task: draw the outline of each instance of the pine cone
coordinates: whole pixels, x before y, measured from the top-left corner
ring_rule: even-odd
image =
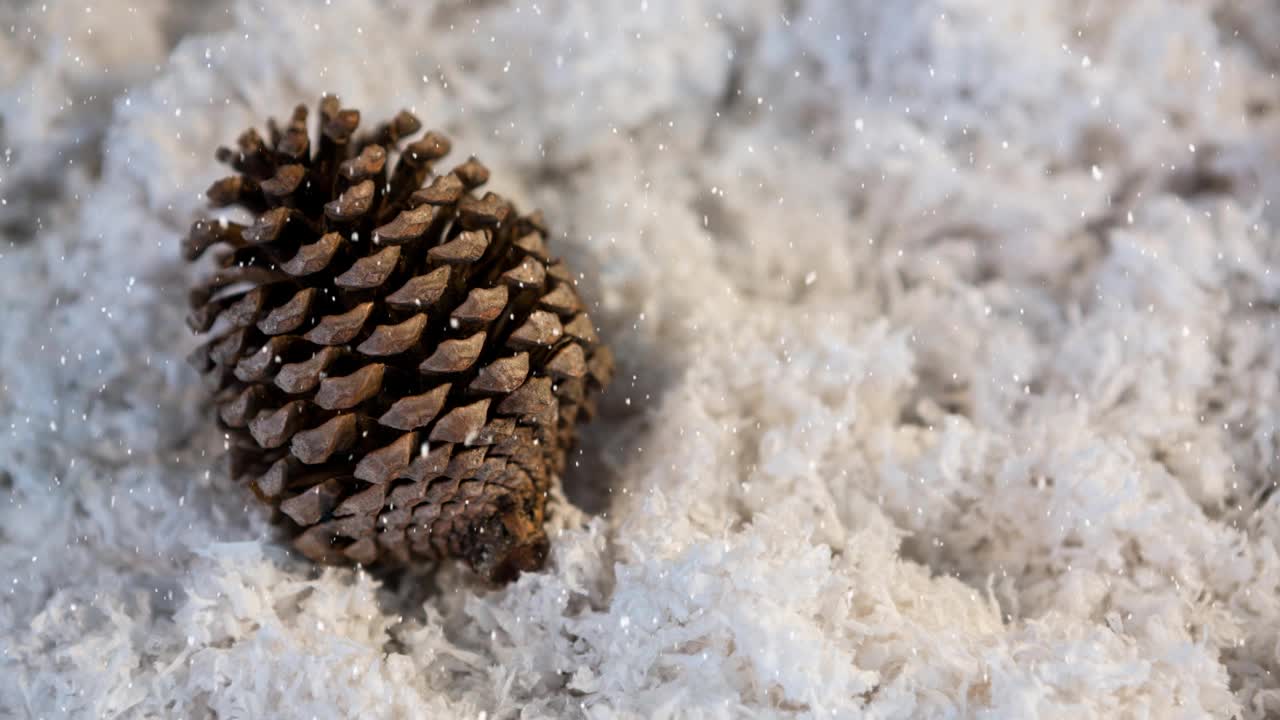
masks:
[[[473,157],[444,175],[432,174],[433,163],[449,153],[450,141],[436,131],[403,145],[421,126],[408,111],[358,137],[359,114],[328,95],[320,101],[318,144],[313,148],[306,129],[307,109],[299,105],[283,129],[269,120],[267,140],[251,128],[239,137],[237,151],[219,147],[216,157],[239,173],[215,182],[206,193],[214,207],[240,206],[256,217],[250,225],[205,218],[194,223],[182,249],[190,261],[217,245],[217,270],[190,290],[190,326],[212,337],[192,359],[213,380],[217,418],[229,437],[232,475],[247,483],[292,533],[294,547],[313,560],[391,567],[452,556],[498,582],[541,566],[549,544],[542,527],[547,493],[575,440],[575,421],[589,418],[612,371],[612,355],[600,344],[565,264],[548,256],[542,214],[522,215],[496,193],[475,194],[490,172]]]

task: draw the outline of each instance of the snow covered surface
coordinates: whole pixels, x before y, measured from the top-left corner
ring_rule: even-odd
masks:
[[[481,717],[1268,718],[1280,708],[1280,444],[1280,4],[1273,0],[988,1],[970,0],[545,0],[522,2],[180,4],[38,1],[0,8],[0,717]],[[211,152],[246,127],[331,90],[372,118],[408,106],[494,169],[492,187],[548,214],[622,366],[567,484],[549,569],[494,591],[451,569],[386,586],[350,569],[317,571],[278,548],[254,507],[222,480],[221,442],[184,355],[195,344],[182,323],[187,278],[176,245],[218,171]]]

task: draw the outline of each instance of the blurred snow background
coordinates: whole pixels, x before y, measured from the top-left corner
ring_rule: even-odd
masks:
[[[1265,718],[1280,711],[1280,323],[1280,3],[1275,0],[908,0],[541,0],[534,2],[139,3],[38,1],[0,7],[0,632],[0,717],[704,717]],[[218,171],[211,152],[243,129],[332,90],[371,119],[407,106],[494,168],[493,188],[547,212],[623,364],[567,484],[550,568],[493,591],[452,570],[384,585],[353,570],[316,571],[275,547],[258,513],[221,480],[221,442],[184,355],[195,344],[182,322],[186,276],[176,245]]]

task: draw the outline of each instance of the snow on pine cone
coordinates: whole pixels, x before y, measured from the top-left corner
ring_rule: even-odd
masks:
[[[251,128],[238,138],[238,149],[219,148],[216,156],[239,173],[213,183],[206,194],[214,207],[241,206],[255,217],[250,225],[209,218],[195,222],[182,248],[190,261],[214,246],[218,269],[191,289],[191,327],[212,337],[192,359],[213,380],[218,420],[230,438],[232,475],[245,481],[292,533],[295,548],[315,561],[391,566],[451,557],[464,560],[476,571],[498,582],[541,566],[549,546],[542,524],[548,490],[574,442],[575,423],[594,414],[594,394],[606,385],[612,371],[612,354],[600,344],[566,265],[549,257],[542,214],[519,215],[509,202],[494,193],[475,194],[490,172],[473,157],[445,174],[433,174],[433,163],[449,153],[450,140],[434,131],[407,143],[421,123],[406,111],[368,133],[357,134],[360,115],[327,95],[319,104],[319,131],[315,148],[306,130],[307,109],[298,105],[285,128],[269,121],[267,139]]]

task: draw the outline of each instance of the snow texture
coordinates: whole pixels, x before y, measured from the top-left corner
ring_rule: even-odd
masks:
[[[0,717],[132,718],[488,717],[1262,718],[1280,713],[1280,294],[1280,4],[1273,0],[753,0],[544,0],[524,2],[141,3],[39,1],[0,8],[0,594]],[[553,520],[549,569],[492,590],[452,567],[387,583],[350,569],[316,570],[278,547],[256,506],[223,479],[222,441],[185,355],[196,343],[183,324],[186,268],[176,247],[218,170],[211,152],[247,127],[332,90],[371,119],[407,106],[493,167],[493,188],[546,212],[622,365],[600,420],[589,428]]]

